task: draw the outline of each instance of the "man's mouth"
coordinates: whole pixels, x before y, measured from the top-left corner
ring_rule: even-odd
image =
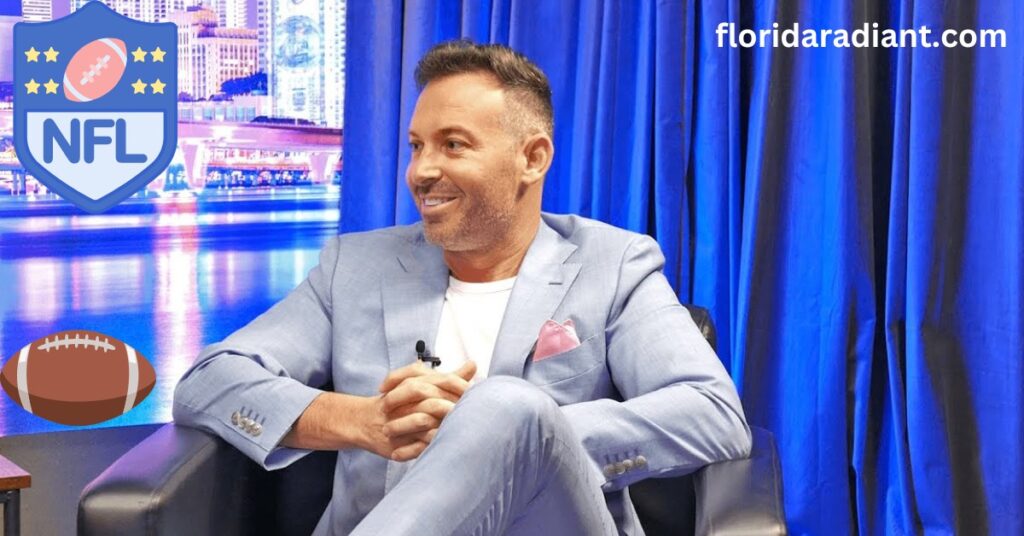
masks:
[[[435,196],[427,196],[421,197],[421,201],[424,208],[427,209],[435,210],[446,206],[452,202],[455,201],[456,197],[440,196]]]

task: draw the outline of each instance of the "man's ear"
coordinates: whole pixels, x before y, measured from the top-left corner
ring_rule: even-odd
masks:
[[[531,185],[542,180],[550,167],[553,159],[554,147],[551,138],[545,133],[536,133],[527,137],[521,146],[522,150],[520,157],[526,162],[522,174],[522,180],[525,185]]]

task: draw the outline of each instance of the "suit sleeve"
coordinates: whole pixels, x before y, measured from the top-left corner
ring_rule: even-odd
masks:
[[[307,407],[323,391],[313,388],[325,385],[331,376],[332,301],[331,290],[339,252],[339,239],[335,236],[321,251],[319,263],[302,283],[277,304],[223,341],[205,348],[177,385],[173,402],[173,416],[176,423],[198,428],[219,436],[268,470],[286,467],[311,451],[279,447],[280,441]]]
[[[625,401],[601,399],[563,406],[563,410],[590,456],[594,469],[600,472],[605,492],[615,491],[641,479],[685,474],[710,463],[748,456],[751,445],[750,433],[735,386],[720,361],[672,290],[662,272],[664,258],[656,242],[644,235],[634,240],[627,248],[622,260],[616,296],[606,329],[607,361],[612,378]]]

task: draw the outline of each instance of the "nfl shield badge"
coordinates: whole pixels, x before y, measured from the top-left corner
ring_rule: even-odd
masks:
[[[144,23],[121,16],[99,1],[91,1],[67,17],[44,23],[17,23],[14,28],[14,138],[16,153],[26,170],[53,191],[89,213],[101,213],[140,190],[168,167],[177,147],[177,30],[173,23]]]

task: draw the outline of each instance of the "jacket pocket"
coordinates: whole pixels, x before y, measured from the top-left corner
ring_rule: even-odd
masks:
[[[533,361],[533,353],[531,353],[524,372],[524,378],[536,385],[540,386],[570,379],[593,370],[596,366],[602,363],[603,349],[601,345],[603,333],[598,333],[587,338],[574,348],[545,358],[539,361]]]

